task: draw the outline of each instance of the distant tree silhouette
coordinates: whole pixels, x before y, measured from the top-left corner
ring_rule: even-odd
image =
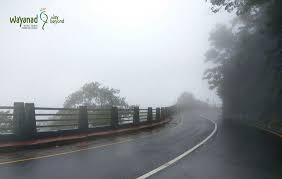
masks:
[[[77,107],[81,105],[95,107],[108,107],[112,106],[127,107],[128,105],[126,102],[124,97],[119,97],[120,90],[103,86],[99,83],[97,82],[91,82],[91,83],[84,84],[82,88],[75,92],[69,95],[66,99],[65,104],[64,102],[64,107],[68,108],[73,107]]]
[[[209,105],[206,103],[199,100],[195,98],[193,94],[189,92],[184,92],[178,97],[177,102],[177,104],[180,109],[184,111],[198,109],[209,108]]]

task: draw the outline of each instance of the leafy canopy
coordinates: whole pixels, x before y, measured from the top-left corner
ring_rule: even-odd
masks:
[[[77,91],[69,95],[66,99],[64,105],[64,107],[68,108],[77,107],[81,105],[85,106],[96,107],[109,107],[113,106],[126,107],[129,105],[126,102],[124,97],[119,97],[120,90],[112,88],[110,88],[106,86],[102,86],[100,83],[96,82],[90,82],[92,83],[87,83]]]

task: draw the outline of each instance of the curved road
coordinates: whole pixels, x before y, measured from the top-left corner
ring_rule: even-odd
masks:
[[[89,142],[83,142],[75,144],[50,148],[33,150],[28,150],[15,153],[9,153],[0,155],[0,178],[7,179],[13,178],[40,179],[65,179],[112,178],[118,178],[123,179],[140,177],[158,167],[180,155],[186,151],[192,148],[207,137],[214,129],[213,123],[207,120],[201,118],[199,114],[203,114],[213,120],[217,119],[216,113],[212,112],[206,113],[199,111],[190,111],[177,116],[171,123],[163,127],[132,134],[113,137],[109,137]],[[243,139],[250,135],[263,136],[266,135],[256,131],[251,131],[251,134],[245,134],[241,131],[235,139],[231,133],[230,129],[228,133],[224,133],[220,130],[217,136],[202,147],[173,165],[151,176],[151,178],[225,178],[281,178],[282,169],[281,156],[281,140],[271,138],[272,142],[267,146],[270,151],[258,150],[271,153],[258,153],[248,150],[256,150],[255,146],[265,148],[264,143],[254,143],[246,142],[246,146],[242,146]],[[16,161],[23,159],[26,161],[20,161],[12,163],[4,163],[7,161]],[[39,158],[34,160],[25,160],[27,158]],[[267,154],[268,157],[260,156],[258,154]],[[256,164],[256,162],[261,162],[266,164]],[[243,147],[248,148],[240,152]],[[258,140],[264,142],[270,140]],[[45,158],[40,158],[43,156],[50,156]],[[251,144],[249,149],[247,144]]]

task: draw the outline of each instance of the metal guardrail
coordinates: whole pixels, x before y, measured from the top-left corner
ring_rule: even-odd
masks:
[[[148,117],[148,109],[139,109],[139,114],[140,122],[144,122],[147,121]]]
[[[119,125],[128,124],[132,124],[133,122],[134,113],[134,109],[132,108],[128,108],[130,109],[118,109],[118,123]]]
[[[110,126],[111,124],[111,109],[93,109],[95,108],[89,109],[87,107],[88,123],[88,127],[90,128],[101,127]]]
[[[34,109],[35,113],[36,131],[39,132],[48,131],[67,130],[74,129],[78,129],[78,115],[79,109],[75,108],[59,108],[39,107],[35,107]]]
[[[157,110],[156,109],[152,109],[152,120],[156,120],[156,114]]]
[[[105,127],[114,129],[122,127],[126,127],[129,125],[139,125],[145,123],[150,123],[162,120],[169,116],[173,112],[172,108],[156,108],[154,109],[150,107],[146,109],[139,109],[139,107],[129,108],[126,109],[114,107],[108,108],[88,108],[85,106],[79,106],[79,108],[61,108],[39,107],[35,107],[33,103],[14,103],[14,106],[0,106],[0,137],[4,134],[12,134],[19,139],[28,139],[33,138],[41,133],[52,132],[52,136],[63,131],[68,131],[72,132],[76,131],[80,132],[83,131],[87,131],[98,128]]]
[[[12,106],[0,106],[0,109],[3,110],[3,109],[5,110],[9,109],[8,110],[10,109],[11,110],[15,108]]]

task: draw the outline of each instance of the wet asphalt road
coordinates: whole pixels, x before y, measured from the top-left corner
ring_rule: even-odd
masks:
[[[192,112],[184,115],[181,119],[177,117],[168,125],[159,130],[158,129],[137,135],[131,136],[132,141],[122,143],[80,152],[64,155],[36,160],[32,160],[18,163],[10,164],[0,165],[0,178],[7,179],[13,178],[38,179],[77,179],[100,178],[118,178],[122,179],[129,178],[135,178],[146,173],[181,154],[201,141],[213,130],[213,124],[210,122],[200,118],[197,113]],[[103,141],[102,143],[116,142],[115,138],[108,141]],[[28,156],[33,158],[32,151],[25,151],[30,154]],[[20,152],[19,156],[26,152]],[[67,147],[62,147],[67,151]],[[59,149],[54,149],[55,153]],[[52,149],[50,153],[48,150],[48,154],[52,153]],[[94,145],[100,145],[99,143]],[[87,147],[92,147],[91,145]]]
[[[214,127],[212,123],[201,118],[198,114],[203,114],[212,119],[218,118],[216,113],[203,111],[194,112],[190,111],[177,116],[171,123],[160,129],[155,129],[140,133],[130,135],[126,137],[112,138],[105,139],[87,144],[87,147],[91,147],[130,139],[131,141],[110,145],[89,150],[47,158],[10,164],[0,165],[0,178],[7,179],[13,178],[30,179],[78,179],[101,178],[116,178],[125,179],[138,177],[156,168],[181,154],[196,145],[210,134]],[[201,179],[220,178],[267,178],[265,179],[277,178],[282,179],[281,141],[274,137],[258,131],[254,129],[236,128],[237,127],[224,130],[219,129],[218,135],[202,147],[177,163],[154,175],[150,178],[197,178]],[[36,151],[36,156],[44,155],[44,153],[53,154],[57,152],[67,151],[75,146],[64,146],[46,150],[25,151],[15,154],[9,154],[14,159],[25,155],[31,157]],[[7,159],[0,155],[0,159]],[[251,139],[256,136],[256,140]]]
[[[178,178],[201,179],[282,179],[282,138],[257,129],[240,125],[232,125],[232,126],[225,124],[224,128],[221,126],[216,136],[203,147],[193,153],[189,156],[180,161],[171,167],[157,174],[153,178],[159,179]]]

